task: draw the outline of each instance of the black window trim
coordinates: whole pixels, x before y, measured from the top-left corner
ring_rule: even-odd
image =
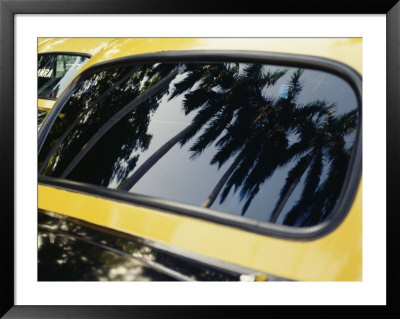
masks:
[[[96,64],[81,72],[64,91],[48,115],[39,132],[38,139],[38,155],[50,130],[59,113],[78,85],[89,76],[98,71],[118,67],[131,66],[135,64],[166,62],[231,62],[238,61],[246,63],[261,63],[292,67],[301,67],[328,72],[337,75],[348,83],[353,89],[357,99],[359,115],[359,121],[356,136],[356,141],[353,148],[348,169],[341,192],[329,217],[323,222],[315,226],[304,228],[294,227],[263,222],[243,217],[231,215],[205,208],[188,205],[152,197],[115,190],[99,186],[62,179],[39,176],[38,183],[90,194],[116,200],[158,209],[169,212],[202,219],[260,234],[284,239],[309,241],[320,238],[335,230],[348,214],[354,201],[361,180],[362,166],[362,79],[360,74],[352,68],[340,62],[329,59],[314,56],[256,51],[195,51],[190,50],[186,51],[171,51],[143,54],[120,58]]]

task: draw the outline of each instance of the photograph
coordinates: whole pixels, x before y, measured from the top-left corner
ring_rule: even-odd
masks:
[[[362,38],[38,38],[37,82],[38,168],[38,281],[362,281],[362,138],[361,121],[362,99]]]
[[[42,1],[0,0],[0,138],[2,242],[0,318],[151,318],[253,316],[254,309],[272,315],[353,317],[363,315],[398,318],[397,286],[397,201],[399,113],[400,5],[397,0],[382,2],[364,0],[311,2],[288,1],[237,6],[223,3],[135,0],[74,1],[58,0]]]

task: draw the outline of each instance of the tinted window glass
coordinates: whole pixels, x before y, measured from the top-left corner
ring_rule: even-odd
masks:
[[[38,111],[38,119],[37,117],[38,122],[38,126],[39,128],[42,123],[48,112],[47,111],[39,110]]]
[[[79,70],[89,59],[89,57],[72,55],[52,54],[38,54],[38,97],[45,99],[57,99],[63,90],[72,79],[73,77]]]
[[[110,188],[172,200],[258,220],[301,227],[316,225],[327,218],[336,202],[343,185],[355,139],[359,115],[356,96],[350,86],[341,78],[321,71],[269,65],[241,63],[158,63],[98,72],[82,82],[65,106],[52,128],[39,156],[39,174],[95,184]]]

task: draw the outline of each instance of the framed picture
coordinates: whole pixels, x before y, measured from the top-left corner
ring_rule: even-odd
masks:
[[[208,310],[206,306],[196,309],[184,307],[172,308],[168,305],[364,305],[375,304],[388,306],[379,308],[383,311],[396,311],[393,301],[393,285],[397,282],[393,277],[393,268],[396,263],[392,254],[393,244],[398,239],[393,231],[395,223],[393,212],[398,208],[394,201],[395,191],[396,166],[398,161],[397,139],[399,91],[397,87],[399,82],[399,25],[400,5],[394,1],[379,5],[374,2],[354,1],[351,6],[342,6],[332,1],[316,6],[312,1],[300,6],[295,0],[260,8],[255,5],[244,11],[234,6],[227,8],[215,4],[197,3],[189,6],[178,1],[162,4],[150,1],[145,2],[137,1],[130,2],[118,1],[104,1],[94,6],[91,1],[54,1],[50,2],[34,1],[28,3],[16,1],[1,1],[1,85],[0,123],[1,137],[1,160],[3,188],[1,194],[3,204],[2,213],[2,222],[5,226],[1,235],[3,240],[3,256],[1,264],[3,272],[2,283],[2,303],[1,314],[7,318],[30,317],[111,317],[154,316],[160,313],[164,316],[175,315],[180,312],[205,314]],[[313,72],[313,68],[326,73],[321,75],[321,79],[315,86],[314,91],[324,91],[324,85],[341,87],[333,78],[334,75],[347,79],[349,90],[357,93],[352,97],[342,96],[344,103],[350,104],[351,98],[363,104],[363,112],[359,107],[359,113],[363,120],[363,129],[358,122],[357,130],[364,135],[361,149],[361,137],[357,148],[364,154],[362,162],[363,182],[363,197],[362,256],[361,275],[349,276],[337,273],[331,276],[327,275],[337,268],[314,269],[317,280],[326,282],[315,282],[312,276],[305,269],[309,268],[303,260],[303,267],[296,267],[308,283],[294,283],[290,282],[276,283],[271,282],[259,283],[217,283],[219,276],[235,276],[244,281],[250,280],[259,281],[264,274],[250,272],[245,269],[255,269],[261,264],[256,261],[240,263],[249,267],[232,267],[226,272],[213,272],[213,269],[223,269],[227,264],[216,264],[208,260],[203,263],[214,267],[207,270],[208,278],[215,282],[204,285],[185,283],[112,282],[104,283],[87,283],[88,277],[68,277],[67,273],[53,278],[47,268],[42,264],[37,268],[37,244],[33,239],[32,234],[37,237],[37,222],[36,207],[40,209],[39,218],[39,241],[44,240],[55,241],[47,234],[52,232],[51,219],[58,218],[51,210],[58,212],[66,209],[68,202],[58,195],[57,190],[63,192],[71,186],[77,192],[97,198],[105,198],[105,191],[101,189],[87,189],[84,184],[79,184],[79,179],[73,179],[74,186],[63,184],[51,179],[51,174],[43,173],[52,169],[56,171],[56,163],[50,161],[51,151],[41,156],[41,149],[49,150],[52,146],[47,146],[43,131],[50,132],[52,128],[51,123],[56,123],[57,115],[68,116],[68,112],[61,114],[50,112],[42,127],[37,140],[30,130],[36,131],[36,111],[34,107],[24,109],[21,105],[36,103],[38,94],[36,85],[29,85],[39,73],[39,110],[41,105],[40,99],[55,100],[54,109],[61,108],[67,103],[73,103],[68,100],[71,96],[84,96],[97,87],[91,87],[101,81],[96,77],[95,81],[89,77],[120,67],[129,68],[125,75],[125,68],[116,84],[117,87],[124,84],[124,77],[134,78],[144,62],[156,61],[152,68],[146,69],[145,74],[153,74],[155,68],[166,65],[166,69],[158,72],[166,76],[159,83],[153,84],[142,79],[140,86],[147,88],[142,94],[148,97],[158,93],[164,80],[179,82],[179,78],[169,79],[169,76],[189,76],[184,71],[191,67],[206,68],[218,68],[218,64],[204,66],[202,60],[216,61],[224,65],[224,72],[234,70],[233,65],[238,59],[242,59],[238,65],[235,75],[231,77],[233,82],[229,86],[232,93],[237,85],[234,81],[240,82],[242,73],[247,74],[247,64],[259,61],[270,76],[278,75],[277,66],[283,65],[286,69],[289,84],[285,86],[283,72],[275,81],[280,84],[275,91],[276,99],[286,99],[292,103],[297,99],[294,95],[296,72],[306,80],[308,71]],[[320,218],[321,226],[310,217],[296,217],[294,208],[302,209],[299,203],[306,202],[300,195],[296,205],[292,198],[293,209],[283,209],[292,193],[282,190],[289,187],[290,173],[290,165],[280,173],[287,182],[282,188],[280,198],[277,204],[271,206],[272,215],[268,217],[267,222],[289,225],[291,216],[294,225],[310,225],[314,228],[300,230],[266,226],[251,209],[251,199],[256,198],[255,186],[248,186],[248,194],[243,191],[241,196],[247,201],[235,215],[253,214],[256,221],[247,220],[241,224],[240,218],[230,217],[217,213],[209,213],[206,209],[223,193],[222,189],[215,191],[213,196],[209,195],[204,203],[197,210],[187,206],[184,200],[182,204],[174,205],[167,201],[147,199],[139,196],[122,196],[117,192],[107,192],[107,196],[112,194],[114,202],[124,202],[131,201],[145,207],[153,205],[157,209],[174,211],[177,216],[202,218],[211,225],[226,225],[255,234],[270,235],[274,238],[294,238],[298,240],[309,240],[318,243],[316,239],[323,234],[333,232],[335,225],[345,218],[337,212],[337,205],[332,208],[332,219],[328,213],[329,218],[325,221]],[[85,73],[75,79],[58,101],[55,90],[49,90],[51,74],[49,64],[49,54],[37,47],[43,37],[48,38],[80,38],[89,47],[89,42],[95,40],[117,38],[107,57],[94,56],[101,67],[97,66]],[[311,62],[300,58],[294,63],[294,56],[290,56],[291,61],[287,63],[285,53],[268,55],[254,55],[251,50],[261,38],[274,38],[276,42],[280,39],[307,38],[331,39],[336,38],[358,38],[357,47],[362,49],[362,58],[357,58],[352,67],[363,74],[362,86],[357,84],[357,79],[345,70],[341,74],[339,65],[332,65],[316,58]],[[160,57],[156,54],[140,57],[138,61],[123,59],[123,47],[134,38],[141,38],[135,45],[147,47],[161,40],[153,40],[157,38],[184,39],[188,41],[195,38],[204,40],[211,39],[214,47],[223,47],[223,42],[227,39],[245,39],[236,46],[237,51],[232,51],[228,54],[224,51],[208,52],[206,56],[199,57],[196,52],[184,54],[178,52],[175,56],[171,47],[179,49],[179,45],[168,45],[164,48],[161,44],[157,44],[159,52],[168,51],[167,58]],[[79,171],[79,160],[91,152],[87,145],[96,149],[96,133],[82,149],[86,148],[85,153],[80,152],[60,169],[61,179],[74,171],[74,166],[78,167],[79,175],[83,176],[85,169]],[[128,190],[147,172],[145,168],[151,157],[137,170],[145,170],[140,176],[118,172],[103,178],[110,181],[109,186],[116,181],[115,176],[125,176],[115,188]],[[75,52],[63,57],[64,64],[75,65],[80,61],[84,62],[91,56]],[[384,40],[386,26],[386,119],[381,96],[385,93],[384,81],[371,81],[373,77],[384,78],[385,41]],[[159,265],[161,272],[177,279],[191,279],[183,271],[179,273],[170,268]],[[346,188],[337,192],[342,202],[346,202],[344,196],[355,197],[356,190]],[[149,246],[160,254],[170,249],[145,242],[140,242],[147,250]],[[91,222],[101,228],[103,223],[98,216],[94,219],[86,219],[89,225],[79,224],[84,229],[89,228]],[[265,278],[272,280],[296,279],[296,276],[276,276],[272,273],[267,273]],[[333,108],[318,105],[325,117],[327,122],[332,116]],[[387,216],[376,219],[371,215],[378,210],[382,211],[386,200]],[[386,283],[370,275],[377,272],[387,271],[387,279]],[[170,195],[145,191],[145,185],[142,194],[169,199]],[[227,83],[226,76],[224,82],[214,84],[214,88],[208,90],[209,94],[213,94]],[[294,311],[307,312],[307,308],[291,308],[282,309],[274,307],[272,311]],[[212,251],[204,239],[196,252]],[[342,110],[341,118],[348,116],[349,121],[345,126],[348,130],[351,125],[350,110]],[[260,114],[253,116],[252,127],[260,129]],[[236,185],[234,189],[239,188],[226,172],[219,181],[227,175],[224,185]],[[227,250],[221,253],[221,260],[228,260],[235,251]],[[32,181],[37,184],[37,167],[39,167],[39,185],[48,189],[32,189]],[[126,230],[116,222],[114,229],[120,238]],[[236,231],[231,233],[224,231],[236,244],[240,248],[240,240],[235,237]],[[336,160],[330,151],[331,160],[321,152],[321,163]],[[145,234],[137,233],[134,225],[130,232],[153,239],[149,231]],[[373,104],[381,104],[381,112],[376,111],[371,118]],[[357,178],[346,174],[346,181],[353,178],[361,179],[361,154],[359,160],[360,173]],[[162,223],[167,227],[178,227],[167,218]],[[283,248],[280,252],[282,259],[289,260],[289,248],[287,254]],[[107,122],[99,124],[99,131],[108,131]],[[53,196],[52,202],[43,200],[44,192]],[[302,158],[298,163],[307,162],[307,157],[302,153],[295,158]],[[179,247],[190,247],[184,245],[184,241],[174,238]],[[217,210],[224,212],[223,199],[221,199]],[[376,246],[383,247],[387,244],[387,257],[383,249],[377,249]],[[316,160],[310,158],[309,166],[316,165]],[[275,112],[275,121],[284,116]],[[191,152],[199,145],[200,138],[192,147]],[[192,227],[193,231],[202,227],[200,223]],[[43,57],[43,61],[37,61],[37,52]],[[295,126],[299,131],[303,124],[296,122]],[[170,145],[172,147],[178,142],[184,145],[181,138]],[[316,137],[309,137],[309,142],[312,146]],[[63,278],[72,278],[73,282],[65,283]],[[377,122],[377,133],[370,129]],[[243,243],[255,239],[242,237]],[[134,108],[135,102],[129,102],[126,106]],[[350,163],[354,163],[356,155],[352,155]],[[227,310],[213,308],[216,313]],[[371,187],[371,180],[380,187]],[[35,201],[40,201],[38,206],[31,207]],[[243,162],[244,155],[235,157]],[[385,165],[388,173],[385,180],[384,169]],[[195,257],[182,254],[188,260]],[[183,172],[186,164],[179,164]],[[71,222],[75,215],[67,215]],[[330,194],[335,193],[334,188],[330,187]],[[354,260],[355,256],[348,255],[349,260]],[[337,312],[348,311],[338,307]],[[313,55],[310,47],[306,54]],[[265,206],[269,204],[265,202],[257,205]],[[190,67],[182,62],[191,62]],[[145,48],[142,52],[153,52]],[[373,159],[369,159],[372,148]],[[101,205],[95,209],[101,212]],[[306,175],[307,165],[302,174]],[[176,256],[181,252],[172,251]],[[196,92],[195,85],[190,90]],[[260,240],[257,245],[265,245]],[[383,295],[387,286],[387,296]],[[290,161],[283,158],[282,163]],[[229,14],[243,13],[240,15],[229,15]],[[383,141],[386,137],[386,149]],[[206,187],[210,190],[214,184]],[[371,234],[377,234],[372,240]],[[386,258],[386,264],[380,261]],[[216,256],[211,253],[206,257]],[[177,96],[183,92],[173,93]],[[107,170],[101,166],[100,171]],[[328,244],[319,246],[327,248]],[[20,61],[31,61],[26,64]],[[278,82],[281,76],[283,83]],[[346,146],[349,152],[353,149]],[[324,188],[320,185],[321,194]],[[293,275],[297,272],[286,272]],[[213,73],[214,79],[219,77]],[[273,164],[277,167],[285,165]],[[51,213],[43,213],[46,209]],[[21,211],[29,212],[21,215]],[[119,278],[117,274],[111,278]],[[332,280],[344,282],[328,282]],[[375,71],[370,70],[376,65]],[[256,126],[255,117],[259,122]],[[202,187],[198,186],[199,194]],[[164,254],[159,260],[165,259]],[[306,99],[301,103],[306,105]],[[113,116],[109,121],[115,121]],[[199,173],[201,168],[195,168]],[[19,228],[23,223],[25,228]],[[95,238],[94,232],[90,238]],[[329,164],[324,170],[328,171]],[[192,204],[186,197],[187,203]],[[40,66],[37,74],[38,62]],[[207,136],[202,134],[203,140]],[[213,237],[209,235],[211,243]],[[83,116],[90,117],[89,113]],[[137,121],[133,118],[128,121]],[[229,135],[234,136],[231,130]],[[331,249],[337,252],[338,248]],[[274,243],[272,239],[268,244]],[[238,114],[240,109],[235,109]],[[340,53],[340,47],[336,52]],[[59,74],[59,70],[53,73]],[[121,117],[129,113],[123,113]],[[277,141],[271,141],[271,145]],[[386,164],[384,157],[386,152]],[[103,243],[99,239],[98,244]],[[153,116],[157,117],[156,111]],[[375,139],[381,141],[376,143]],[[330,75],[328,70],[332,70]],[[381,295],[376,294],[381,291]]]

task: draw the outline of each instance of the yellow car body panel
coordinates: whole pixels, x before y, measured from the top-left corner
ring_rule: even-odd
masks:
[[[38,110],[45,111],[50,111],[56,102],[56,100],[51,100],[38,98]]]
[[[54,38],[38,38],[38,47],[39,47],[43,44],[53,39]]]
[[[194,50],[245,50],[269,52],[275,52],[307,55],[328,58],[345,63],[361,73],[362,69],[362,38],[356,38],[266,38],[118,38],[113,41],[107,49],[100,52],[87,63],[81,70],[81,72],[91,66],[98,63],[133,55],[165,51]]]
[[[38,204],[39,208],[130,234],[153,240],[184,249],[191,252],[290,279],[310,281],[362,281],[362,185],[360,181],[354,202],[343,221],[331,232],[315,239],[307,240],[284,239],[258,234],[228,226],[195,218],[157,210],[43,185],[38,186]],[[310,55],[332,59],[344,63],[362,74],[362,38],[321,38],[275,39],[253,38],[249,39],[233,38],[226,39],[210,38],[193,39],[189,38],[130,39],[118,38],[113,41],[107,49],[97,53],[78,73],[98,63],[134,55],[165,51],[196,50],[250,50]]]
[[[91,56],[97,53],[109,45],[115,39],[111,38],[38,38],[38,53],[64,52],[86,54],[91,55]]]

